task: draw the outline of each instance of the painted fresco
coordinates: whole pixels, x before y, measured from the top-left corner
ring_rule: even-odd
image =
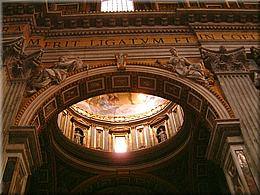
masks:
[[[80,102],[72,106],[72,109],[80,114],[90,118],[108,121],[112,121],[119,122],[128,121],[138,119],[145,117],[151,116],[159,112],[167,106],[171,102],[167,100],[159,97],[138,93],[113,93],[111,94],[107,94],[94,97]]]

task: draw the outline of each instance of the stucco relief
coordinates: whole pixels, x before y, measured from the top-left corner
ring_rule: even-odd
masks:
[[[26,79],[32,75],[32,70],[36,67],[41,63],[41,59],[44,52],[42,49],[28,54],[24,52],[25,45],[24,42],[24,37],[19,37],[15,39],[7,39],[3,41],[3,61],[7,68],[7,72],[9,79]]]
[[[30,95],[34,94],[35,92],[51,83],[52,84],[58,84],[64,80],[65,80],[69,72],[72,72],[83,67],[83,63],[81,59],[77,58],[69,60],[66,56],[61,56],[63,57],[59,57],[59,61],[53,66],[49,68],[42,68],[39,66],[35,67],[34,71],[32,75],[29,79],[28,81],[27,94]]]
[[[169,70],[175,74],[180,77],[184,77],[193,80],[202,84],[211,85],[215,82],[214,81],[212,73],[204,67],[202,63],[194,63],[190,62],[187,58],[180,56],[179,55],[176,49],[174,47],[170,49],[171,55],[170,59],[169,60],[166,64],[162,64],[162,67],[167,69],[168,70]],[[155,63],[159,63],[158,59]]]
[[[122,53],[116,53],[115,56],[117,65],[117,69],[120,71],[124,71],[126,68],[127,60],[127,56],[129,55]]]

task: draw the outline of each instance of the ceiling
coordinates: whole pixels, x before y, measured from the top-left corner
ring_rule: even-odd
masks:
[[[93,97],[80,102],[71,106],[71,108],[80,115],[87,118],[92,119],[101,120],[105,122],[126,122],[134,120],[141,119],[152,116],[159,113],[171,103],[171,101],[155,96],[139,93],[133,93],[127,92],[125,93],[111,93]]]

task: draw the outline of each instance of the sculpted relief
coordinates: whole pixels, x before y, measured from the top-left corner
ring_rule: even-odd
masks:
[[[39,50],[28,54],[24,52],[24,47],[25,49],[24,42],[24,37],[17,37],[19,38],[11,39],[7,39],[3,40],[3,62],[5,67],[6,65],[7,72],[9,79],[27,79],[29,75],[30,75],[32,70],[40,64],[42,56],[44,52],[43,50]]]
[[[49,68],[42,68],[39,66],[35,68],[31,77],[29,78],[27,91],[28,95],[30,95],[36,92],[40,89],[46,86],[51,83],[54,84],[58,84],[62,81],[66,79],[68,73],[74,71],[83,67],[83,61],[78,58],[70,60],[65,56],[61,56],[63,57],[60,57],[58,62],[53,66]]]
[[[170,48],[171,56],[167,64],[163,64],[162,66],[168,70],[169,70],[175,74],[180,77],[183,77],[191,79],[200,83],[209,85],[213,84],[214,81],[213,76],[210,72],[210,71],[205,68],[204,68],[203,64],[199,63],[194,63],[190,62],[187,58],[180,56],[175,48]]]

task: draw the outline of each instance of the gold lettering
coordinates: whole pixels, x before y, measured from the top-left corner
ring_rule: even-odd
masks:
[[[46,40],[44,47],[45,48],[50,46],[51,42],[47,42]]]
[[[122,38],[119,43],[119,45],[125,44],[124,45],[126,44],[124,40]]]
[[[53,44],[53,48],[60,47],[62,46],[60,46],[61,42],[54,42]]]
[[[142,41],[142,44],[147,44],[148,40],[148,38],[145,39],[147,40],[145,40],[141,38],[140,40]]]
[[[190,37],[185,37],[186,42],[189,43],[190,43],[190,39],[189,41]]]
[[[39,46],[40,40],[41,39],[34,39],[36,40],[30,39],[28,43],[28,47],[32,47],[37,46],[35,47]]]
[[[73,41],[71,42],[75,44],[72,46],[76,47],[78,42],[79,41]]]
[[[199,35],[201,39],[210,40],[215,40],[214,34],[203,34],[201,35],[202,34]]]
[[[153,40],[154,45],[156,43],[160,44],[159,43],[163,44],[164,42],[163,38],[159,38],[159,39],[158,41],[155,37]]]
[[[115,45],[115,41],[113,40],[105,40],[105,45]]]
[[[136,38],[133,38],[128,40],[131,40],[133,45],[135,45],[135,42]]]
[[[254,41],[255,39],[254,35],[250,34],[250,36]]]
[[[178,43],[182,40],[179,38],[174,38],[175,42]]]
[[[231,35],[231,38],[234,40],[241,40],[243,38],[239,35]]]

